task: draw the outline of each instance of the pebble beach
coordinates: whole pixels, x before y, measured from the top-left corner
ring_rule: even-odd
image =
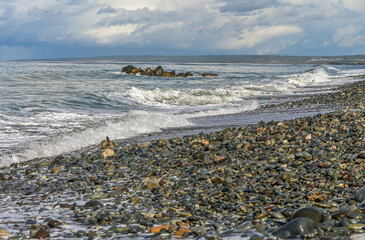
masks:
[[[202,133],[165,139],[151,139],[147,141],[129,141],[117,142],[117,146],[103,149],[98,146],[71,153],[17,163],[0,169],[0,237],[11,239],[150,239],[248,239],[252,240],[269,239],[365,239],[365,80],[342,86],[331,93],[308,96],[303,100],[260,107],[274,112],[278,109],[300,108],[325,106],[329,112],[289,120],[260,122],[256,124],[238,127],[228,127],[219,131]]]

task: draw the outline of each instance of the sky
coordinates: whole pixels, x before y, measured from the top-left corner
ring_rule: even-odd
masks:
[[[365,54],[365,0],[107,0],[0,0],[0,60],[29,59],[128,55],[207,55],[236,54],[324,56]]]

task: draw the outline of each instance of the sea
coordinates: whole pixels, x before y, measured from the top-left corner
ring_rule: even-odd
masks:
[[[288,119],[298,116],[314,114],[321,110],[315,109],[278,112],[273,110],[264,114],[258,110],[265,105],[293,101],[316,94],[334,91],[336,86],[360,80],[356,76],[365,75],[365,56],[327,57],[248,56],[191,56],[187,57],[149,56],[129,56],[125,57],[97,57],[93,58],[14,61],[0,61],[0,167],[21,161],[78,151],[98,144],[108,136],[112,140],[127,140],[144,136],[165,137],[218,130],[228,126],[242,126],[260,121]],[[124,74],[121,69],[128,64],[142,68],[162,66],[165,71],[191,72],[194,76],[185,78],[167,78]],[[218,77],[202,77],[201,73],[217,73]]]

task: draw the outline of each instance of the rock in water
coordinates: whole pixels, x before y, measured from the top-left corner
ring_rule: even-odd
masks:
[[[294,212],[294,213],[291,219],[293,219],[292,220],[300,217],[309,218],[313,220],[314,222],[318,223],[322,222],[323,216],[322,217],[322,213],[319,209],[312,207],[303,207],[305,208],[301,208]]]
[[[163,73],[163,77],[175,77],[175,73],[176,75],[175,71],[170,71],[172,72],[165,72]]]
[[[214,77],[218,76],[218,74],[212,73],[203,73],[202,76],[205,77]]]
[[[131,74],[133,69],[135,68],[135,67],[131,65],[127,65],[129,66],[126,66],[122,68],[122,72],[129,74]]]
[[[164,75],[164,71],[162,67],[161,66],[157,66],[155,70],[156,77],[157,76],[163,76]]]
[[[149,66],[147,69],[146,67],[145,74],[146,75],[151,76],[155,76],[156,75],[155,71],[153,71]]]
[[[177,77],[186,77],[184,73],[180,73],[175,76]]]
[[[309,218],[306,218],[300,217],[293,220],[274,231],[271,235],[282,238],[286,238],[299,236],[301,237],[314,231],[315,227],[315,222]]]

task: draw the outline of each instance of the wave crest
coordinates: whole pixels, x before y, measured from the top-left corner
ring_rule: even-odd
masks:
[[[215,104],[229,103],[233,102],[242,101],[241,97],[245,93],[235,93],[231,91],[223,89],[208,90],[198,89],[180,89],[176,90],[172,89],[161,89],[157,88],[153,90],[146,90],[134,87],[127,91],[127,96],[134,101],[145,105],[158,106],[164,105],[167,106],[193,106]]]
[[[316,85],[330,81],[331,78],[328,72],[329,70],[333,70],[333,68],[331,69],[327,69],[327,68],[323,66],[319,66],[302,73],[290,75],[285,78],[284,81],[296,87],[302,87],[312,85]]]

